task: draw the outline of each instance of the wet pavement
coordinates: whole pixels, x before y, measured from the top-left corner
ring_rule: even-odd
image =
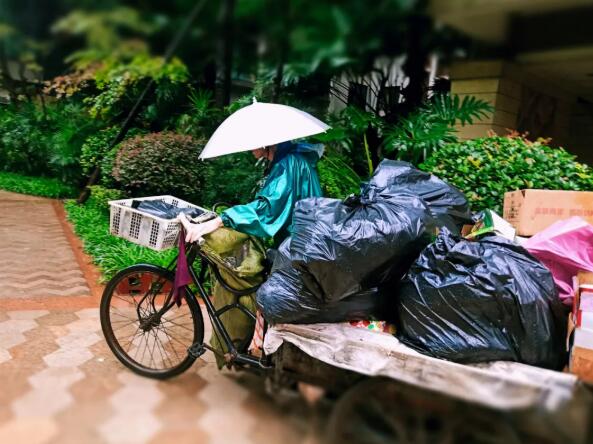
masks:
[[[265,393],[263,381],[256,376],[228,371],[218,372],[213,356],[208,352],[182,375],[168,381],[157,381],[135,375],[116,360],[106,345],[100,328],[98,308],[101,288],[97,283],[98,275],[65,221],[60,202],[0,191],[0,337],[0,443],[271,443],[315,443],[324,419],[296,396],[279,402]]]

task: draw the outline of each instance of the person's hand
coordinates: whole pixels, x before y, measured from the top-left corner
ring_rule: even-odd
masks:
[[[218,217],[203,223],[195,224],[190,223],[185,214],[181,214],[179,217],[180,222],[182,223],[185,229],[186,233],[185,242],[191,242],[202,241],[204,236],[213,232],[219,228],[223,226],[222,218]]]

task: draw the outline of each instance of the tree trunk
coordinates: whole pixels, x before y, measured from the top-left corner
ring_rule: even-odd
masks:
[[[36,87],[37,89],[37,93],[39,97],[42,109],[44,120],[47,120],[47,110],[46,106],[45,97],[43,90],[43,86],[38,84]]]
[[[281,20],[282,33],[277,37],[279,41],[278,52],[278,58],[276,70],[276,74],[274,78],[274,82],[272,98],[272,102],[275,103],[279,100],[282,88],[282,83],[287,54],[289,47],[289,40],[288,40],[291,28],[292,20],[291,4],[289,0],[280,0],[277,4],[280,8],[277,13],[279,20]]]
[[[28,82],[25,76],[26,72],[26,67],[24,63],[20,61],[19,62],[19,77],[20,77],[18,81],[21,83],[22,87],[21,89],[27,100],[30,104],[33,101],[29,92],[29,88]]]
[[[232,80],[232,70],[234,38],[233,20],[235,4],[235,0],[222,0],[221,5],[221,16],[222,36],[220,52],[220,61],[219,66],[220,70],[219,79],[221,82],[217,99],[217,103],[221,106],[226,106],[230,104]]]
[[[284,49],[281,49],[281,53],[276,70],[276,75],[274,79],[274,86],[272,98],[272,103],[277,103],[279,99],[281,90],[283,76],[284,64]]]
[[[5,43],[0,41],[0,69],[2,72],[2,83],[4,87],[7,91],[9,96],[10,103],[16,103],[17,94],[16,94],[14,82],[10,74],[9,69],[8,61],[5,48]]]
[[[205,65],[203,72],[204,80],[204,88],[212,92],[214,98],[216,91],[216,77],[217,67],[216,62],[213,60]]]
[[[425,66],[429,53],[428,48],[423,44],[423,40],[430,31],[431,27],[430,19],[422,15],[414,15],[410,17],[409,22],[406,57],[406,61],[403,67],[404,72],[410,79],[409,84],[405,90],[405,113],[409,113],[422,104],[425,96],[426,82],[426,71]]]

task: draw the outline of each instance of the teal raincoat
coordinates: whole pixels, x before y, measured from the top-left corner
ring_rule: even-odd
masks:
[[[279,244],[283,239],[290,235],[292,224],[292,217],[294,208],[297,201],[310,197],[320,197],[322,193],[316,166],[323,152],[323,146],[301,143],[284,142],[278,145],[269,173],[262,188],[257,194],[254,201],[247,204],[234,206],[224,211],[221,215],[224,226],[261,238],[273,238],[275,244]]]

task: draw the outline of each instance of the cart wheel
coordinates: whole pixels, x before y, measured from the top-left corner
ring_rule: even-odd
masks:
[[[331,415],[326,432],[326,440],[328,444],[351,442],[370,444],[455,444],[459,443],[484,444],[512,444],[521,442],[511,425],[506,422],[503,415],[453,400],[444,396],[413,388],[389,379],[379,378],[365,379],[347,391],[337,402]]]

